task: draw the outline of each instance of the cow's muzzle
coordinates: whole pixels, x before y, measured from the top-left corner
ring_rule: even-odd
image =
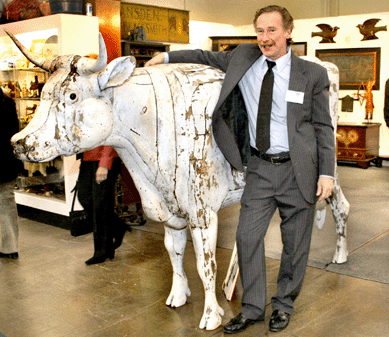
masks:
[[[27,145],[25,139],[25,138],[21,139],[20,139],[15,142],[12,143],[12,145],[14,149],[14,154],[17,158],[24,157],[30,152],[35,151],[35,147],[31,145]]]

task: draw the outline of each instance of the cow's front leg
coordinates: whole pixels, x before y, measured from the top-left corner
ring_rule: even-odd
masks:
[[[187,297],[191,295],[183,265],[184,253],[187,240],[187,229],[186,225],[183,229],[175,229],[165,224],[165,241],[164,239],[165,246],[169,254],[173,271],[173,278],[171,291],[165,304],[172,307],[178,307],[183,305],[187,302]]]
[[[335,176],[335,183],[334,190],[329,202],[332,210],[333,216],[335,220],[336,225],[337,237],[336,249],[333,258],[333,263],[339,263],[337,264],[345,263],[347,260],[348,253],[346,236],[347,230],[347,221],[349,213],[350,206],[341,189],[336,174]]]
[[[208,228],[201,228],[190,226],[197,263],[197,269],[205,290],[205,302],[203,315],[199,327],[202,329],[213,330],[220,326],[224,312],[217,302],[215,289],[216,285],[216,276],[217,272],[216,257],[216,252],[217,230],[218,221],[216,212],[210,211],[208,212],[209,220],[209,224]]]

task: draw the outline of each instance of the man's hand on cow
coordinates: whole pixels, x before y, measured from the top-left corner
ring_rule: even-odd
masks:
[[[163,64],[165,61],[163,53],[161,53],[157,55],[153,57],[153,58],[146,62],[144,66],[146,67],[155,65],[159,64]]]
[[[320,197],[319,198],[318,201],[321,201],[331,196],[334,186],[334,182],[333,178],[329,177],[320,177],[318,181],[317,186],[318,186],[316,196]]]
[[[108,173],[108,168],[101,166],[99,166],[96,172],[96,183],[99,184],[107,179]]]

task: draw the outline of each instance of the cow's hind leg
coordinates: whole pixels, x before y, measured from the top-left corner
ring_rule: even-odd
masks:
[[[183,264],[185,248],[187,240],[187,225],[185,220],[180,218],[173,218],[165,226],[165,238],[164,242],[171,261],[173,272],[173,279],[171,291],[165,304],[172,307],[178,307],[183,305],[187,302],[187,297],[191,295],[191,293],[188,285],[188,281],[185,273]],[[170,226],[174,224],[174,228]]]
[[[337,241],[335,253],[333,257],[333,263],[339,263],[337,264],[345,263],[347,260],[348,253],[346,237],[347,229],[347,221],[349,213],[350,206],[341,189],[337,175],[335,172],[335,178],[333,194],[329,199],[329,203],[332,210],[333,216],[335,220],[336,225],[337,237]]]
[[[201,228],[190,226],[197,263],[197,269],[205,290],[205,302],[203,315],[199,327],[202,329],[213,330],[220,326],[224,312],[217,302],[215,287],[216,289],[216,273],[217,275],[216,254],[217,228],[218,224],[217,213],[208,209],[208,214],[207,228]]]

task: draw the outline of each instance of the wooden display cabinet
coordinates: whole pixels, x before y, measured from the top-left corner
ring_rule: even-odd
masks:
[[[337,161],[346,161],[355,162],[360,166],[364,168],[369,168],[370,162],[374,162],[377,167],[382,167],[382,161],[379,157],[379,132],[381,123],[343,123],[339,122],[337,126],[337,140],[338,144],[337,151]]]
[[[137,67],[142,67],[150,59],[157,53],[166,52],[170,51],[170,45],[161,43],[142,42],[136,41],[122,40],[121,45],[122,43],[122,56],[134,56],[136,59]]]

